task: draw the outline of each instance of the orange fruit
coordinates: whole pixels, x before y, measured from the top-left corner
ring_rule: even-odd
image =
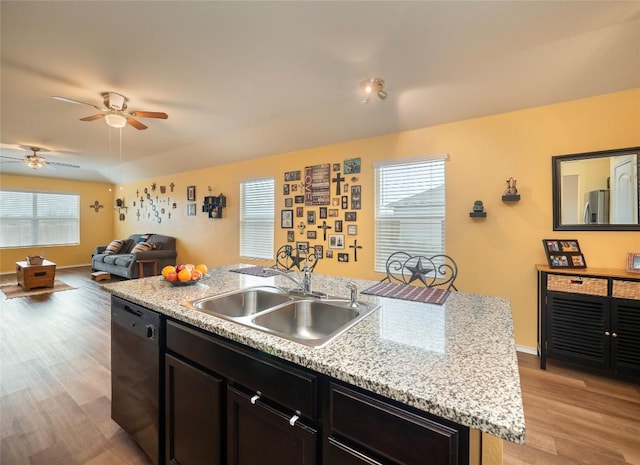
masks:
[[[191,275],[192,273],[190,269],[184,268],[178,273],[178,277],[179,281],[183,282],[190,281],[191,279]]]
[[[206,275],[208,271],[208,267],[204,264],[199,264],[194,268],[197,270],[204,276]]]
[[[164,267],[163,266],[161,273],[163,277],[163,278],[167,279],[167,276],[169,273],[176,272],[176,270],[174,266],[168,265]]]

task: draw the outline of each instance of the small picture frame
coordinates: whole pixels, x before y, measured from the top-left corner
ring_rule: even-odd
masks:
[[[312,210],[307,212],[307,224],[311,225],[315,225],[316,223],[316,212]]]
[[[340,198],[336,198],[338,197],[332,199],[332,206],[339,206],[340,204]]]
[[[290,208],[293,206],[293,199],[291,198],[285,198],[285,207]]]
[[[313,230],[309,230],[308,232],[307,230],[307,239],[316,239],[317,237],[317,231]]]
[[[333,257],[333,251],[331,250],[327,250],[326,253],[326,258],[328,259],[332,259]]]
[[[296,242],[296,249],[300,252],[304,252],[305,254],[309,247],[309,242],[307,241],[300,241]]]
[[[357,221],[357,213],[355,212],[345,212],[345,221],[348,222],[353,222]]]
[[[297,204],[303,204],[305,202],[304,197],[304,195],[299,195],[301,196],[295,196],[294,198],[294,202]]]
[[[347,253],[339,253],[337,254],[338,260],[338,262],[346,263],[349,262],[349,254]]]
[[[323,245],[314,245],[316,259],[323,259],[324,257],[324,249]]]
[[[329,234],[328,237],[329,243],[328,247],[331,249],[344,249],[344,234]]]
[[[342,220],[335,220],[334,227],[335,232],[342,232],[343,230],[343,224]]]
[[[292,229],[293,227],[293,210],[285,209],[287,210],[281,210],[281,228],[286,229]]]
[[[195,216],[196,214],[196,204],[194,203],[190,203],[188,204],[187,205],[187,216]]]
[[[543,239],[542,241],[548,264],[550,268],[587,268],[586,261],[580,249],[578,241],[574,239]]]
[[[319,207],[319,218],[322,219],[326,219],[327,217],[327,207]]]
[[[344,160],[344,174],[353,174],[360,173],[361,169],[361,159],[359,158],[354,158],[350,159]]]
[[[283,187],[283,195],[289,195],[290,193],[290,185],[288,184],[284,184]]]
[[[296,207],[296,217],[301,218],[304,216],[304,207]]]
[[[287,231],[287,242],[293,243],[294,241],[295,243],[295,231],[291,230],[289,231]]]
[[[350,235],[357,235],[357,225],[348,225],[347,228],[347,234]]]
[[[338,217],[338,209],[329,209],[328,212],[328,216],[331,217]]]
[[[347,197],[346,195],[341,197],[341,205],[342,209],[347,209],[348,207],[348,195]]]
[[[628,252],[627,254],[626,267],[626,271],[632,273],[640,273],[640,252]]]
[[[194,185],[187,187],[187,201],[195,201],[196,199],[196,186]]]
[[[285,172],[284,181],[286,182],[295,181],[299,181],[301,178],[301,171],[293,171],[289,172]]]
[[[341,167],[340,168],[340,163],[334,163],[332,168],[333,172],[339,172]]]

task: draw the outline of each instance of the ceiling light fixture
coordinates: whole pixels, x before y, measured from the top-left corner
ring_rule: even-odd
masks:
[[[365,95],[363,99],[362,103],[368,103],[371,95],[375,93],[381,100],[385,100],[388,95],[384,89],[385,81],[379,78],[370,78],[361,82],[360,86],[362,90]]]
[[[34,154],[35,155],[27,155],[26,158],[26,163],[29,168],[34,169],[38,169],[43,168],[45,164],[45,160],[44,158]]]
[[[122,128],[126,126],[127,120],[125,117],[119,114],[116,113],[112,113],[105,116],[105,120],[107,124],[111,127],[116,128]]]

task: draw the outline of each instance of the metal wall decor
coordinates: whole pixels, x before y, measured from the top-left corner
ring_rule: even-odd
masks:
[[[101,208],[104,208],[104,205],[100,204],[98,200],[95,200],[93,204],[89,205],[89,208],[93,208],[96,213],[98,213]]]

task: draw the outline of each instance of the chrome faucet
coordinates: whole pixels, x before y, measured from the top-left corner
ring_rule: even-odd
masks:
[[[356,285],[352,282],[348,282],[346,286],[350,291],[350,306],[354,308],[360,306],[357,302],[357,298],[358,292]]]
[[[287,278],[296,284],[300,289],[304,295],[309,295],[313,294],[312,289],[312,285],[311,278],[312,270],[310,270],[307,263],[305,262],[303,270],[304,274],[302,280],[297,279],[292,276],[288,273],[278,269],[272,268],[263,268],[263,273],[267,271],[274,272]]]

